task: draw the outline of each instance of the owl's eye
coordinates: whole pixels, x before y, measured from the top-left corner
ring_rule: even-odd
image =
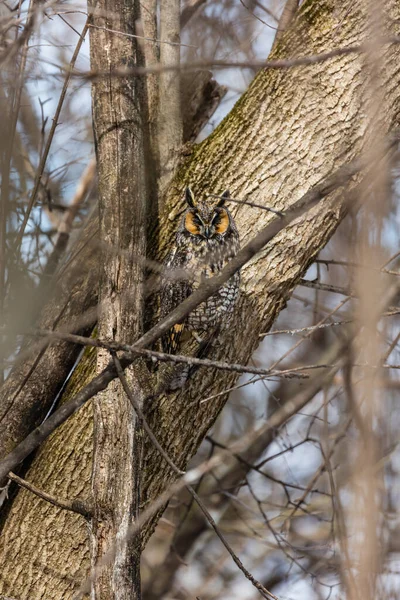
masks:
[[[187,231],[193,235],[197,235],[201,232],[198,231],[202,224],[201,220],[197,214],[191,211],[190,211],[186,214],[185,221],[185,227]]]
[[[224,209],[220,209],[215,215],[212,220],[212,224],[213,224],[215,228],[215,232],[218,234],[223,234],[227,231],[229,224],[229,217],[227,211]]]

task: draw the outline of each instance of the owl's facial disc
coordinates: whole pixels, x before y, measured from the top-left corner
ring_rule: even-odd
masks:
[[[213,216],[212,221],[212,225],[215,229],[215,233],[222,235],[225,234],[229,226],[229,218],[228,214],[226,210],[222,208],[217,208]]]
[[[185,229],[193,235],[201,235],[201,228],[204,227],[204,224],[196,210],[191,210],[187,212],[185,219]]]
[[[197,210],[191,210],[187,212],[185,219],[185,228],[191,235],[200,236],[207,240],[212,238],[216,234],[224,235],[228,229],[229,223],[229,217],[227,211],[222,208],[216,208],[210,216],[209,220],[203,219],[199,214]]]

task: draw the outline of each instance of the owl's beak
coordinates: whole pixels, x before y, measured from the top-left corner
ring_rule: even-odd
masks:
[[[210,228],[206,226],[204,229],[204,234],[206,239],[210,239],[212,233]]]

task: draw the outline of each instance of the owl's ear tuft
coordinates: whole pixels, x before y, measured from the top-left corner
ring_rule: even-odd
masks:
[[[222,207],[227,199],[230,198],[230,194],[229,190],[226,190],[221,196],[221,197],[218,203],[217,202],[217,207]]]
[[[188,205],[192,208],[195,208],[196,206],[194,195],[190,187],[186,187],[185,194],[186,201]]]

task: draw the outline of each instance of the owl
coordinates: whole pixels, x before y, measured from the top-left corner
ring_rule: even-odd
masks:
[[[165,260],[165,275],[161,293],[161,317],[165,316],[175,308],[194,291],[200,287],[205,279],[212,277],[221,271],[229,260],[237,254],[240,245],[238,231],[230,211],[224,206],[229,196],[229,191],[224,192],[219,201],[210,205],[204,202],[196,202],[192,190],[188,187],[185,192],[187,206],[177,229],[175,246]],[[182,323],[176,324],[162,339],[163,351],[169,353],[178,354],[182,340],[190,333],[200,342],[228,325],[239,295],[240,275],[237,271],[219,290],[191,312]]]

